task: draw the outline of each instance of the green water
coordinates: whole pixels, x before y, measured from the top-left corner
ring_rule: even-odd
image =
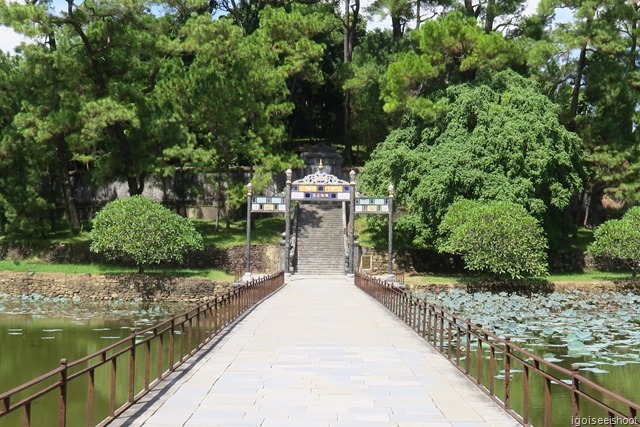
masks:
[[[515,339],[511,342],[540,357],[553,358],[554,364],[570,371],[573,364],[580,366],[579,375],[637,404],[640,404],[640,394],[638,387],[640,380],[640,364],[637,357],[637,348],[619,349],[615,357],[606,357],[606,362],[593,356],[579,356],[569,354],[566,345],[554,344],[542,344],[524,339]],[[445,327],[442,335],[444,339],[441,344],[440,332],[436,332],[435,341],[433,335],[428,340],[459,366],[462,371],[472,376],[471,381],[477,382],[477,378],[481,378],[481,384],[488,390],[493,390],[493,395],[502,402],[506,401],[505,369],[507,369],[504,352],[496,350],[493,356],[493,372],[491,366],[492,353],[487,343],[482,344],[482,354],[478,365],[478,342],[473,338],[470,347],[470,356],[467,364],[466,356],[466,339],[463,327],[459,338],[454,329],[449,343],[449,333]],[[533,364],[527,356],[513,349],[510,366],[509,407],[522,416],[528,405],[528,422],[534,426],[543,426],[545,411],[545,378],[530,368],[528,384],[528,399],[525,392],[525,368],[521,360]],[[572,392],[561,384],[572,385],[571,377],[541,365],[541,369],[558,379],[549,383],[551,425],[561,427],[572,425]],[[608,412],[583,398],[579,398],[579,417],[608,418]],[[630,413],[628,408],[581,383],[580,389],[622,413]],[[622,425],[621,419],[617,425]]]
[[[133,304],[82,304],[68,300],[28,299],[15,299],[0,296],[0,392],[5,392],[58,367],[61,359],[65,358],[70,362],[91,354],[123,338],[130,336],[132,330],[142,330],[184,310],[184,306],[172,305],[141,306]],[[68,426],[87,425],[86,399],[88,383],[86,375],[71,382],[68,389]],[[95,369],[95,406],[93,419],[96,424],[108,415],[110,391],[111,365]],[[31,406],[31,425],[35,427],[56,425],[57,396],[55,392],[38,400]],[[125,354],[117,359],[117,377],[116,398],[118,406],[125,401],[128,395],[128,383],[129,355]],[[0,417],[0,427],[10,427],[22,425],[22,412]],[[144,383],[144,356],[136,359],[136,387],[141,388]],[[155,352],[157,347],[154,343],[151,347],[152,379],[156,373]],[[163,370],[167,368],[168,350],[165,349]],[[36,390],[32,389],[17,398],[12,403]],[[139,354],[144,355],[144,349],[139,347]]]
[[[640,365],[634,363],[608,366],[600,372],[596,372],[581,370],[580,375],[636,403],[639,401],[638,384],[640,377]],[[572,407],[571,391],[555,382],[550,383],[551,399],[550,407],[552,426],[571,426]],[[528,399],[529,413],[529,422],[535,426],[544,426],[544,409],[545,382],[542,377],[531,370],[529,376],[529,395]],[[525,400],[525,394],[523,385],[525,373],[522,363],[513,358],[511,362],[510,407],[520,415],[524,414]],[[495,362],[495,373],[493,377],[493,385],[495,394],[501,401],[505,401],[505,359],[504,355],[496,353]],[[607,413],[584,399],[580,399],[580,417],[608,417]],[[482,383],[486,388],[490,388],[490,352],[485,344],[482,362]],[[623,413],[628,413],[628,409],[605,397],[600,393],[581,385],[581,389]],[[567,357],[556,364],[570,371],[573,363],[585,366],[593,366],[587,357],[578,357],[572,358]],[[470,359],[470,371],[475,377],[477,370],[477,347],[474,342]],[[542,368],[563,381],[566,385],[571,385],[571,378]],[[540,354],[547,354],[560,351],[558,347],[540,348]],[[460,364],[465,369],[464,356]]]
[[[640,296],[632,292],[577,290],[549,293],[467,292],[457,289],[446,292],[417,291],[417,295],[430,301],[471,322],[500,337],[510,336],[512,344],[545,360],[570,371],[573,364],[578,364],[580,375],[633,402],[640,403]],[[571,424],[572,392],[562,386],[571,383],[571,376],[550,371],[559,380],[550,384],[552,426],[567,426]],[[490,356],[488,345],[484,343],[481,367],[483,385],[488,388],[491,378],[494,382],[495,394],[500,400],[505,401],[504,355],[496,351],[496,368],[493,375],[489,374]],[[545,382],[541,376],[531,372],[528,405],[531,422],[536,426],[543,425]],[[525,408],[523,386],[525,382],[522,363],[512,360],[510,406],[522,415]],[[601,418],[608,417],[607,412],[582,398],[579,405],[580,415]],[[630,414],[629,409],[621,406],[582,385],[580,389],[623,413]],[[476,340],[472,338],[471,374],[475,375],[477,362]],[[453,327],[451,352],[455,355],[457,336]],[[446,327],[442,334],[446,352],[449,334]],[[466,343],[461,351],[464,357]],[[463,356],[462,367],[467,366]],[[460,339],[464,343],[464,331]],[[462,323],[462,331],[467,327]]]
[[[130,335],[132,329],[141,330],[186,309],[179,306],[143,306],[111,303],[99,304],[83,304],[78,301],[47,299],[38,297],[13,299],[0,295],[0,393],[22,384],[59,366],[61,358],[72,361],[92,353]],[[635,402],[639,402],[640,363],[638,346],[618,338],[626,338],[636,327],[634,323],[626,325],[625,336],[618,336],[609,332],[610,340],[619,343],[616,352],[610,348],[605,358],[604,348],[598,356],[570,356],[566,345],[553,345],[554,339],[546,339],[544,344],[538,339],[514,339],[514,343],[542,356],[551,354],[560,359],[556,362],[567,369],[574,363],[583,363],[586,369],[580,370],[582,375]],[[70,427],[87,425],[87,410],[86,405],[87,381],[86,376],[70,382],[68,393],[68,423]],[[108,415],[110,393],[111,367],[108,365],[95,370],[95,406],[93,420],[96,424]],[[571,393],[556,384],[551,384],[553,426],[569,426],[571,418]],[[34,403],[31,409],[31,425],[47,427],[56,424],[57,397],[55,393]],[[536,426],[543,425],[544,381],[532,373],[530,381],[529,406],[531,423]],[[118,358],[117,367],[116,406],[120,406],[128,398],[128,353]],[[511,405],[519,414],[523,409],[523,376],[522,367],[515,360],[512,364]],[[493,378],[495,396],[504,401],[504,357],[497,353]],[[144,350],[140,347],[136,363],[136,391],[144,385]],[[483,385],[490,387],[489,352],[485,346],[482,359]],[[22,426],[21,412],[0,418],[0,427]],[[581,402],[581,416],[603,417],[607,415]],[[152,368],[151,379],[157,372],[156,343],[151,348],[150,364]],[[178,331],[174,329],[173,334],[176,345],[174,360],[179,358],[177,347],[186,342]],[[476,346],[473,342],[470,360],[471,373],[476,371]],[[165,346],[162,369],[167,369],[169,356]],[[461,366],[465,367],[463,343],[461,350],[462,358]],[[455,337],[451,351],[455,358]]]

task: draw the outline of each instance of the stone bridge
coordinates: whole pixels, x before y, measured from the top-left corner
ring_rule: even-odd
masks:
[[[191,426],[329,427],[510,427],[520,425],[404,323],[343,276],[296,276],[288,279],[287,285],[241,317],[222,334],[113,422],[112,426]]]

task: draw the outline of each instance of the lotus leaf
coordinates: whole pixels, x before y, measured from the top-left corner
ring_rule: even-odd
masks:
[[[543,360],[548,361],[546,362],[556,363],[561,362],[564,360],[562,359],[556,358],[554,354],[550,353],[545,353],[543,356]]]
[[[600,374],[609,373],[609,371],[605,370],[595,367],[591,368],[585,368],[581,370],[586,371]]]
[[[573,329],[573,333],[577,338],[578,340],[585,341],[590,340],[592,337],[592,333],[588,331],[584,331],[577,329]]]

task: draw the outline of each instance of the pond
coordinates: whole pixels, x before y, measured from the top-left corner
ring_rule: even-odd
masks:
[[[501,337],[509,335],[514,344],[551,362],[568,369],[574,364],[578,365],[581,375],[636,403],[640,403],[638,388],[640,381],[640,295],[632,293],[608,292],[592,292],[580,290],[528,295],[482,292],[470,293],[455,289],[448,292],[415,292],[420,296],[464,318],[470,318],[472,322]],[[570,394],[553,384],[552,402],[554,426],[560,420],[568,420],[564,425],[568,425],[571,414]],[[513,373],[512,398],[514,408],[519,412],[522,408],[522,370],[515,369]],[[543,401],[531,399],[533,425],[542,425]],[[497,357],[498,368],[493,379],[497,391],[504,385],[503,357]],[[532,395],[543,396],[544,381],[531,380],[530,386]],[[590,415],[603,417],[607,415],[582,404],[581,409]],[[483,357],[484,372],[488,371],[489,348],[484,348]],[[476,366],[475,354],[476,344],[474,341],[471,366]],[[485,377],[482,384],[488,385],[489,379]]]
[[[58,367],[62,358],[72,361],[93,353],[131,334],[132,329],[144,329],[186,309],[185,305],[175,304],[144,304],[117,302],[93,303],[83,303],[77,300],[46,298],[37,295],[19,298],[0,295],[0,392],[5,392],[53,369]],[[20,425],[19,417],[11,415],[0,419],[0,427]],[[32,422],[34,426],[47,424],[49,420],[38,420],[38,412],[54,414],[34,407]],[[84,421],[70,413],[70,425],[86,425]],[[98,396],[98,406],[106,404],[106,396]],[[55,401],[40,403],[44,405],[56,405]],[[80,392],[85,392],[86,387],[82,387]],[[98,370],[96,375],[102,374]]]

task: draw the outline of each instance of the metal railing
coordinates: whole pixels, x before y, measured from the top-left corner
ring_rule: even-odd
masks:
[[[356,273],[355,284],[381,303],[413,329],[436,350],[446,357],[464,374],[519,422],[524,425],[532,425],[533,406],[542,413],[537,416],[537,424],[545,427],[588,424],[597,418],[600,425],[640,425],[640,421],[637,417],[640,410],[640,405],[614,393],[580,374],[578,365],[573,364],[571,370],[550,362],[512,343],[510,336],[500,337],[471,322],[408,292],[402,287],[368,276]],[[570,400],[570,416],[554,417],[552,402],[556,393],[568,398],[567,406]],[[517,382],[513,380],[516,374],[522,375]],[[520,382],[519,390],[513,386]],[[538,387],[531,387],[536,382]]]
[[[0,395],[0,421],[6,416],[14,416],[21,412],[21,426],[26,427],[32,426],[32,418],[37,415],[46,426],[57,425],[63,427],[68,425],[68,405],[83,404],[83,420],[79,421],[74,413],[73,425],[100,426],[106,425],[146,394],[162,380],[210,341],[224,328],[261,300],[278,290],[284,283],[284,276],[281,272],[239,285],[212,300],[145,330],[131,332],[130,336],[120,340],[85,357],[71,362],[62,359],[59,367],[22,385]],[[43,399],[56,399],[58,404],[48,406],[54,408],[55,413],[42,414]],[[70,399],[69,392],[71,387],[81,390]],[[97,380],[97,376],[109,383],[104,384]],[[84,387],[81,383],[82,379],[86,382]],[[38,405],[37,411],[31,408]],[[98,397],[102,398],[99,405]]]

